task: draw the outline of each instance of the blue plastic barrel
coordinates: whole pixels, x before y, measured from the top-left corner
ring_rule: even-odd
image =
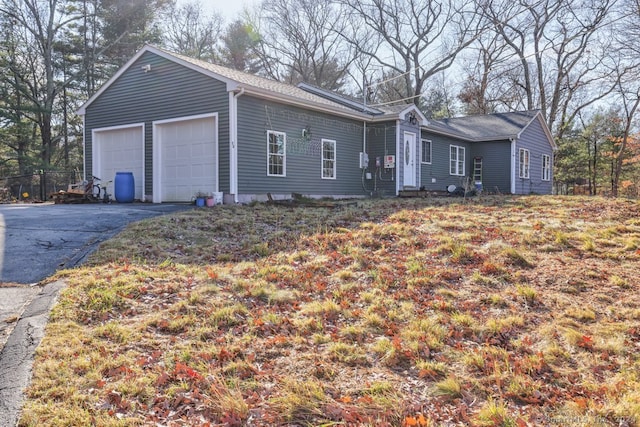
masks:
[[[133,202],[135,194],[135,189],[133,173],[131,172],[117,172],[115,177],[114,184],[114,193],[116,201],[120,203],[129,203]]]

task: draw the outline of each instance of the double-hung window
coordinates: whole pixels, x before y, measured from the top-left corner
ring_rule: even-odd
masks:
[[[282,132],[271,131],[267,131],[267,176],[286,176],[286,134]]]
[[[422,148],[421,159],[421,163],[427,164],[431,164],[432,162],[431,157],[432,159],[431,140],[422,139]]]
[[[450,175],[465,176],[465,147],[453,145],[450,145]]]
[[[336,141],[326,139],[322,139],[322,144],[321,175],[322,179],[336,179]]]
[[[542,155],[542,180],[545,181],[550,181],[551,179],[551,157],[548,155]]]
[[[529,172],[530,168],[530,154],[529,150],[520,148],[519,151],[519,177],[523,179],[530,179],[530,174]]]

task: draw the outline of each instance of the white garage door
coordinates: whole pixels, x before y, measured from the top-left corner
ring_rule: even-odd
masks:
[[[154,150],[160,150],[159,179],[161,202],[189,202],[197,192],[207,193],[217,191],[217,158],[215,117],[198,118],[179,120],[162,123],[156,123]]]
[[[136,125],[115,129],[95,130],[93,134],[93,147],[94,151],[93,162],[93,174],[101,179],[103,183],[115,179],[116,172],[132,172],[134,177],[135,191],[134,198],[138,200],[142,199],[143,193],[144,125]],[[110,194],[114,195],[114,181],[107,188]]]

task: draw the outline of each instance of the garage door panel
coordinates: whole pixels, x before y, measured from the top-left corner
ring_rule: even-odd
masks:
[[[161,155],[161,201],[190,201],[196,192],[215,192],[217,178],[216,161],[215,118],[206,118],[180,121],[159,125],[159,136]]]
[[[97,153],[98,164],[94,166],[94,173],[101,178],[103,182],[109,181],[113,181],[117,172],[132,172],[134,177],[134,182],[135,186],[134,195],[135,199],[141,199],[143,195],[143,169],[144,157],[142,141],[143,139],[143,126],[135,126],[126,128],[100,131],[96,132],[94,142]],[[108,190],[112,193],[114,192],[113,182]]]

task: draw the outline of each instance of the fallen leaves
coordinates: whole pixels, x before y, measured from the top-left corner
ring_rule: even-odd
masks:
[[[639,205],[623,201],[542,197],[481,198],[463,204],[453,199],[368,201],[331,210],[291,208],[263,205],[194,211],[134,225],[113,243],[104,245],[88,267],[64,273],[70,286],[61,296],[38,356],[21,426],[41,425],[53,417],[75,417],[71,425],[110,425],[115,417],[125,425],[297,425],[456,426],[498,421],[503,425],[536,425],[535,419],[553,420],[560,409],[573,408],[577,414],[599,408],[604,424],[615,425],[620,406],[633,405],[638,379],[625,373],[639,369],[636,353],[640,347],[640,298],[634,279],[640,254],[633,243],[640,239]],[[578,244],[587,233],[599,250],[585,250]]]

